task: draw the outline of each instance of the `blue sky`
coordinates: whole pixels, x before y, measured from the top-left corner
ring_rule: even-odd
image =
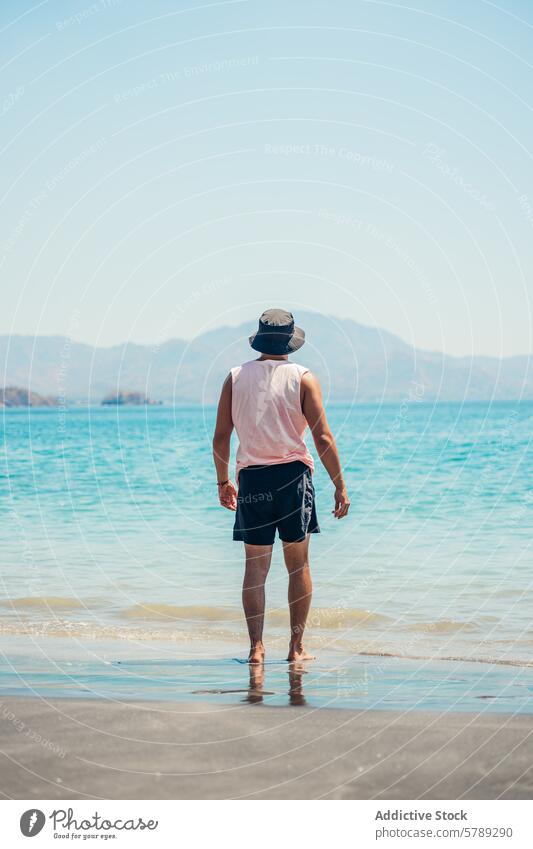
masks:
[[[455,354],[513,355],[532,351],[531,303],[533,244],[533,54],[533,5],[528,2],[317,2],[144,2],[112,0],[31,3],[3,2],[0,22],[5,48],[1,77],[1,150],[0,253],[2,288],[1,333],[67,334],[86,342],[108,345],[128,340],[149,343],[251,318],[272,305],[319,311],[383,327],[419,347]]]

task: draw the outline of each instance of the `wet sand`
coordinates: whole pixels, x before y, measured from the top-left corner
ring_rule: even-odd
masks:
[[[5,697],[0,702],[0,791],[4,798],[47,799],[111,798],[198,799],[248,798],[253,799],[531,799],[533,795],[533,716],[486,713],[358,711],[289,706],[281,708],[257,704],[222,706],[160,702],[114,702],[109,700],[53,699]]]

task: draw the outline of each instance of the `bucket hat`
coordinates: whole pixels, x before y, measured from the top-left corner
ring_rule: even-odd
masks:
[[[264,312],[259,319],[258,331],[249,337],[249,341],[252,348],[261,353],[280,355],[292,353],[302,347],[305,341],[305,332],[295,325],[292,313],[281,309],[269,309]]]

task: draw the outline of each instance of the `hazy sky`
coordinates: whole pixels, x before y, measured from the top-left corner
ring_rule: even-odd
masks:
[[[0,333],[69,334],[80,341],[109,345],[130,339],[141,342],[192,336],[210,327],[240,322],[273,305],[320,311],[383,327],[419,347],[461,354],[508,355],[533,351],[531,313],[533,242],[533,2],[521,0],[494,3],[481,0],[409,0],[398,2],[239,0],[235,2],[104,0],[78,2],[2,0],[0,18],[4,51],[1,78]]]

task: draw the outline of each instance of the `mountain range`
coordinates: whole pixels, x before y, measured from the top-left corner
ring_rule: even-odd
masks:
[[[248,343],[248,335],[257,327],[255,318],[237,327],[220,327],[201,334],[191,341],[174,339],[152,346],[129,342],[111,347],[94,347],[59,336],[0,336],[1,385],[23,387],[34,392],[57,397],[63,402],[99,403],[109,392],[143,392],[151,400],[179,404],[215,403],[223,380],[231,367],[255,356]],[[322,314],[298,312],[298,323],[306,329],[306,345],[292,358],[308,367],[320,377],[326,398],[332,401],[401,401],[415,394],[424,401],[501,400],[533,399],[533,378],[530,354],[500,359],[486,356],[458,357],[417,349],[387,331]]]

